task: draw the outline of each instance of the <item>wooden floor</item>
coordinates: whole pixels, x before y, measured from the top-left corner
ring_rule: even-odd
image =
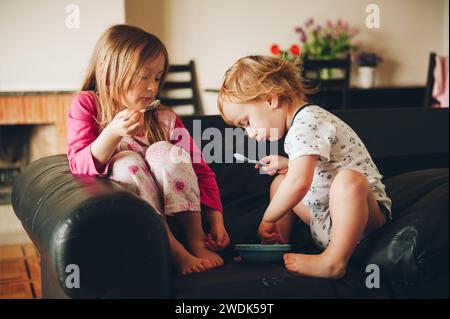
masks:
[[[38,252],[32,244],[24,244],[18,245],[0,246],[0,299],[41,299],[41,280],[39,256]]]

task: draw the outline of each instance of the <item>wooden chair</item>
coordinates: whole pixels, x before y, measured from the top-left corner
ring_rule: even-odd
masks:
[[[309,83],[313,87],[318,87],[322,91],[334,91],[341,92],[341,108],[345,109],[347,105],[347,96],[349,87],[351,70],[351,66],[350,53],[343,59],[322,60],[305,58],[303,62],[302,75]],[[322,79],[320,75],[323,69],[338,69],[343,71],[343,78]]]
[[[429,108],[427,107],[432,107],[433,103],[434,104],[438,102],[432,97],[432,94],[434,86],[434,71],[436,64],[436,54],[435,52],[431,52],[429,56],[428,70],[427,75],[426,87],[425,90],[424,107]]]
[[[199,115],[203,114],[203,110],[201,102],[201,99],[198,88],[195,66],[195,63],[192,59],[188,64],[178,65],[170,65],[169,68],[166,80],[163,84],[159,94],[162,104],[173,108],[176,113],[183,115]],[[186,112],[186,106],[191,106],[191,112]],[[187,80],[184,77],[190,75]],[[187,94],[190,89],[191,94]],[[180,76],[176,78],[179,74]],[[181,79],[179,78],[185,76]]]

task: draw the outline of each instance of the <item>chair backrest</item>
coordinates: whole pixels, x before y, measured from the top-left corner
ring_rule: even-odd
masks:
[[[432,95],[434,84],[434,71],[436,64],[436,54],[435,52],[431,52],[429,56],[429,60],[428,67],[426,85],[424,103],[424,107],[432,107],[433,104],[438,102],[432,97]]]
[[[201,99],[198,88],[195,66],[195,62],[192,60],[187,64],[170,65],[169,68],[166,80],[160,90],[159,94],[162,104],[173,108],[175,112],[181,115],[199,115],[203,114],[203,111],[201,103]],[[189,110],[186,113],[186,106],[191,106]]]
[[[347,95],[350,81],[351,65],[350,55],[348,53],[344,59],[333,59],[329,60],[311,59],[306,58],[303,60],[302,75],[309,82],[312,87],[316,87],[318,86],[321,91],[342,91],[342,96],[340,108],[346,109],[347,103]],[[322,74],[327,74],[332,69],[337,69],[342,71],[342,77],[336,78],[331,77],[329,78],[324,78]]]

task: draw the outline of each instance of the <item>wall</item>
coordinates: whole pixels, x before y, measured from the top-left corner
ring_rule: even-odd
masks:
[[[442,53],[448,55],[449,53],[449,0],[444,0],[444,4],[443,15],[444,15],[443,22],[443,46]]]
[[[124,0],[97,0],[93,1],[85,0],[32,0],[0,0],[0,91],[33,91],[78,90],[80,86],[90,56],[97,40],[102,32],[108,27],[113,24],[125,22],[125,11]],[[73,11],[66,13],[66,6],[72,3],[78,5],[80,21],[79,28],[72,29],[66,28],[66,19]]]
[[[385,59],[378,71],[376,81],[377,86],[410,85],[425,85],[429,51],[444,52],[448,42],[448,12],[446,21],[444,11],[448,11],[448,0],[380,0],[376,1],[354,0],[244,0],[151,0],[125,0],[126,22],[143,28],[159,36],[168,48],[173,63],[184,63],[191,59],[196,59],[200,88],[219,88],[224,72],[237,58],[250,54],[269,54],[269,48],[272,43],[277,43],[286,48],[298,41],[294,28],[300,25],[309,17],[313,17],[322,24],[328,19],[336,20],[340,18],[348,21],[351,25],[359,28],[361,32],[359,36],[364,49],[373,50],[382,55]],[[369,29],[365,27],[366,6],[371,3],[379,4],[381,24],[380,29]],[[202,92],[206,111],[210,114],[216,114],[216,94]],[[356,82],[356,72],[352,82]]]

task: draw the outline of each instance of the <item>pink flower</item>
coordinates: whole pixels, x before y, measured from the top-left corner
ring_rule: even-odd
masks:
[[[308,28],[314,24],[314,20],[313,18],[309,18],[305,23],[305,27]]]
[[[133,141],[131,144],[129,144],[128,148],[133,151],[137,152],[139,151],[139,147],[137,143]]]
[[[186,182],[184,180],[180,179],[176,179],[172,184],[173,190],[177,193],[183,192],[186,186]]]
[[[128,167],[129,172],[133,175],[137,175],[136,174],[139,169],[137,165],[132,165]]]
[[[355,36],[359,34],[359,30],[358,29],[354,27],[355,28],[351,28],[349,31],[352,36]]]
[[[303,28],[299,27],[300,28],[296,28],[296,32],[300,34],[300,41],[304,43],[307,41],[307,37],[305,31],[304,32]]]

